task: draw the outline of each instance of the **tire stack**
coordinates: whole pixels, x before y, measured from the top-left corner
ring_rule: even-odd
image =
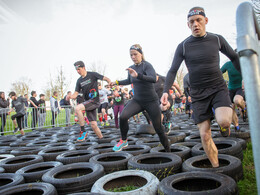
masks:
[[[200,194],[238,194],[237,182],[243,178],[243,172],[242,168],[243,152],[250,137],[248,126],[244,125],[244,131],[238,132],[232,131],[230,138],[222,138],[218,132],[216,124],[213,125],[212,137],[219,151],[219,156],[220,167],[213,169],[203,150],[198,130],[194,123],[185,115],[179,114],[172,118],[172,128],[167,140],[171,143],[171,153],[166,153],[159,141],[158,136],[152,126],[147,124],[143,116],[139,124],[130,119],[129,124],[128,141],[129,145],[120,152],[114,153],[112,148],[120,139],[120,130],[112,126],[101,129],[104,139],[99,139],[90,127],[86,127],[88,134],[86,142],[76,142],[79,132],[79,126],[75,125],[71,127],[59,127],[30,132],[24,136],[16,135],[0,136],[0,183],[4,183],[0,188],[0,194],[30,193],[55,194],[78,194],[82,193],[101,194],[120,194],[120,192],[110,192],[111,189],[128,185],[132,185],[138,188],[127,192],[127,194],[181,194],[191,194],[193,190]]]

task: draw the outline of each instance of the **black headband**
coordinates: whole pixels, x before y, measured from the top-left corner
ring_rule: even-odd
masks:
[[[130,50],[135,50],[142,54],[143,54],[142,50],[138,47],[134,45],[130,47]]]
[[[194,15],[201,15],[205,17],[206,16],[204,12],[205,11],[199,10],[193,10],[189,12],[187,17],[189,18],[190,17]]]

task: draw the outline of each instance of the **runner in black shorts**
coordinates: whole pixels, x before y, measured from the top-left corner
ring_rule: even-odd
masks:
[[[228,94],[228,90],[219,66],[219,51],[226,55],[232,62],[236,68],[240,70],[239,58],[235,51],[230,46],[222,36],[212,33],[206,32],[206,24],[208,23],[208,19],[205,15],[204,9],[200,7],[193,7],[188,14],[188,25],[191,30],[192,35],[179,44],[176,50],[172,65],[167,75],[163,97],[161,98],[161,102],[166,105],[168,97],[168,91],[172,84],[176,76],[176,74],[183,60],[185,60],[185,63],[189,72],[189,76],[191,87],[190,93],[192,100],[192,105],[195,123],[198,125],[199,130],[203,147],[213,167],[219,167],[218,155],[218,151],[211,137],[210,119],[213,117],[212,108],[215,108],[215,117],[221,129],[222,136],[228,136],[230,133],[230,126],[232,118],[232,105]]]
[[[85,101],[80,104],[77,105],[75,111],[76,112],[79,119],[80,128],[81,132],[80,137],[76,140],[79,141],[84,141],[87,135],[87,132],[83,132],[85,131],[84,126],[85,123],[84,118],[82,111],[82,110],[86,110],[88,119],[90,122],[92,130],[94,131],[99,138],[103,137],[101,132],[97,125],[96,114],[96,110],[99,106],[100,105],[99,100],[99,96],[97,82],[98,79],[107,81],[110,85],[111,82],[110,79],[106,77],[95,72],[92,72],[86,71],[84,63],[82,61],[78,61],[73,64],[74,65],[78,73],[81,77],[77,80],[75,91],[69,98],[76,99],[79,93],[82,89],[84,100]]]
[[[192,111],[191,99],[190,94],[190,86],[189,77],[189,73],[188,73],[184,76],[183,81],[184,93],[186,98],[185,109],[185,113],[188,114],[189,118],[191,117]]]
[[[141,111],[146,110],[150,117],[153,124],[154,128],[157,133],[159,137],[160,141],[164,147],[166,152],[170,152],[170,145],[166,134],[165,134],[163,125],[161,123],[161,112],[159,107],[158,98],[154,88],[154,84],[152,84],[156,82],[156,76],[155,71],[151,64],[143,59],[144,58],[141,46],[137,44],[130,47],[130,56],[134,63],[135,64],[127,68],[128,72],[128,78],[125,80],[113,82],[112,84],[123,85],[133,84],[134,91],[134,95],[133,99],[129,101],[125,108],[123,110],[120,116],[120,127],[122,139],[114,146],[113,151],[121,151],[123,148],[128,146],[127,137],[128,129],[129,131],[128,119]]]
[[[231,61],[225,63],[221,68],[222,73],[228,72],[229,81],[228,83],[229,95],[230,99],[233,104],[233,110],[232,121],[235,126],[235,130],[237,131],[241,130],[240,129],[238,121],[238,118],[235,110],[236,106],[239,108],[241,108],[243,115],[243,119],[246,120],[246,116],[244,96],[244,93],[242,89],[242,76],[240,72],[236,70]]]
[[[168,135],[171,129],[171,121],[170,123],[171,115],[171,110],[173,103],[173,101],[172,96],[168,96],[168,101],[167,105],[162,105],[160,101],[161,96],[162,98],[163,92],[165,81],[166,78],[165,77],[158,74],[156,74],[156,83],[154,84],[155,90],[158,96],[159,100],[160,107],[162,112],[162,123],[165,127],[165,133]],[[174,82],[173,87],[175,87],[178,91],[182,92],[181,91],[177,83]]]

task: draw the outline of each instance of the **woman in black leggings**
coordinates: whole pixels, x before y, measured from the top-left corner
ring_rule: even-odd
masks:
[[[156,82],[156,74],[154,69],[150,63],[144,60],[144,57],[141,46],[137,44],[130,47],[130,54],[132,61],[133,59],[134,64],[128,68],[128,77],[126,80],[118,81],[113,82],[112,84],[123,85],[133,84],[135,90],[133,99],[129,101],[125,108],[123,110],[120,116],[120,127],[122,139],[114,146],[113,150],[117,152],[128,146],[127,137],[127,133],[129,129],[128,120],[129,118],[142,111],[146,110],[150,117],[153,124],[155,130],[159,137],[161,142],[165,149],[165,151],[170,152],[170,145],[167,136],[164,132],[164,128],[161,123],[161,112],[159,107],[158,98],[154,88],[154,84],[152,84]]]

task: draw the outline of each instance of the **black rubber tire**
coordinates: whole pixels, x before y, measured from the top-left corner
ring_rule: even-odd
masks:
[[[42,162],[30,165],[27,166],[20,169],[16,171],[16,174],[19,174],[23,176],[25,180],[26,183],[34,182],[38,182],[41,181],[43,174],[47,172],[53,168],[56,167],[63,165],[61,162],[51,161],[47,162]]]
[[[99,154],[100,153],[96,150],[75,150],[73,151],[68,151],[61,154],[56,157],[56,160],[64,164],[64,165],[69,164],[81,162],[89,162],[89,159],[94,156]]]
[[[44,161],[55,161],[57,156],[60,154],[61,154],[67,151],[74,150],[75,150],[75,147],[71,145],[67,145],[69,146],[52,147],[47,147],[43,149],[40,151],[39,151],[38,155],[41,155],[43,157]]]
[[[53,142],[53,140],[52,139],[46,140],[48,139],[44,140],[40,140],[31,142],[26,145],[28,147],[36,147],[34,146],[40,147],[44,147],[49,144]]]
[[[152,174],[146,171],[140,170],[124,170],[126,171],[121,171],[112,173],[105,176],[96,181],[91,190],[92,193],[97,193],[105,195],[123,195],[121,194],[130,195],[156,195],[157,193],[157,189],[159,184],[159,180]],[[108,191],[109,189],[114,188],[118,188],[126,186],[130,186],[128,185],[138,187],[137,189],[129,191],[123,192],[112,192]]]
[[[19,156],[11,158],[6,159],[0,162],[0,167],[3,167],[6,171],[8,173],[14,173],[19,169],[26,166],[40,162],[43,162],[43,160],[42,156],[36,155],[22,155],[24,156]],[[21,161],[23,162],[18,162]]]
[[[189,147],[191,149],[196,145],[200,143],[197,142],[177,142],[179,143],[175,143],[171,145],[184,146]]]
[[[22,184],[6,188],[5,189],[0,191],[0,194],[6,195],[21,194],[33,194],[50,195],[57,195],[57,192],[54,186],[48,183],[29,183],[25,184]]]
[[[99,144],[96,142],[78,142],[74,144],[77,151],[78,150],[85,150],[92,146],[97,145]]]
[[[243,159],[243,151],[240,143],[236,141],[232,140],[225,139],[227,140],[217,140],[214,142],[218,150],[218,154],[225,154],[234,156],[238,158],[242,161]],[[205,154],[202,144],[201,143],[194,146],[191,151],[192,156],[196,156]]]
[[[128,144],[129,145],[135,145],[138,140],[138,138],[133,137],[129,137],[127,138]],[[115,145],[119,142],[121,138],[117,138],[119,139],[112,140],[111,143]]]
[[[132,154],[134,156],[141,154],[148,153],[149,153],[151,149],[152,148],[146,145],[128,145],[125,149],[124,147],[122,151]]]
[[[206,155],[203,155],[192,157],[183,162],[182,166],[182,170],[183,172],[200,171],[207,171],[221,173],[227,175],[231,177],[237,182],[242,179],[243,179],[243,169],[241,161],[237,158],[232,156],[223,154],[219,154],[218,156],[220,167],[216,168],[213,168],[209,160]]]
[[[182,132],[177,132],[171,131],[168,135],[168,139],[170,139],[171,144],[178,142],[180,142],[184,141],[184,140],[186,136],[186,134]]]
[[[230,177],[226,175],[219,173],[205,172],[195,171],[193,172],[186,172],[173,175],[163,179],[159,185],[158,190],[158,194],[171,195],[227,195],[237,195],[239,194],[237,185],[235,181]]]
[[[138,126],[137,125],[136,132],[137,136],[139,134],[149,134],[153,135],[156,134],[156,131],[155,131],[153,126],[149,124],[142,124]]]
[[[95,142],[97,142],[99,144],[105,143],[109,143],[113,140],[119,138],[119,135],[110,134],[106,134],[105,136],[104,134],[102,139],[96,138],[98,137],[90,138],[90,141]]]
[[[23,176],[18,174],[10,173],[3,173],[1,174],[0,175],[0,191],[9,187],[21,184],[25,183],[23,182],[25,181]]]
[[[97,151],[101,154],[104,153],[113,152],[113,150],[114,144],[108,143],[103,143],[105,144],[100,144],[89,147],[88,150],[99,150]]]
[[[6,159],[16,157],[14,155],[10,154],[0,154],[0,162]]]
[[[247,143],[244,139],[233,137],[216,137],[218,138],[214,138],[213,141],[220,140],[232,140],[236,141],[240,143],[243,150],[245,150],[247,147]]]
[[[0,167],[0,173],[5,173],[5,169],[4,168]]]
[[[84,191],[89,191],[94,183],[101,177],[104,175],[104,168],[100,164],[86,163],[73,163],[75,164],[70,164],[61,166],[54,168],[43,175],[42,180],[55,186],[57,190],[59,195],[61,194],[65,194]],[[78,174],[82,174],[79,177]]]
[[[111,153],[99,154],[90,158],[89,161],[90,163],[99,164],[103,166],[106,174],[111,173],[117,171],[126,170],[128,161],[133,155],[126,152],[109,152]]]
[[[146,154],[142,154],[137,156],[134,156],[128,160],[128,169],[131,170],[143,170],[148,171],[152,173],[160,180],[173,174],[179,173],[181,170],[182,160],[178,155],[170,153],[150,153]]]
[[[235,131],[231,131],[230,136],[230,137],[234,137],[243,139],[247,141],[247,142],[250,141],[250,136],[251,138],[250,133],[250,131],[245,129],[240,129],[242,130],[237,132]]]
[[[15,149],[10,152],[10,154],[13,154],[14,156],[29,155],[37,155],[41,149],[40,147],[20,147],[16,149]]]
[[[183,146],[172,145],[170,146],[171,150],[171,153],[175,154],[182,158],[182,162],[183,161],[187,159],[191,156],[191,149],[189,147]],[[150,153],[159,152],[165,153],[165,150],[163,146],[159,146],[161,147],[156,147],[151,149],[150,152]]]
[[[152,148],[162,146],[161,142],[160,141],[159,137],[155,138],[149,138],[139,139],[136,143],[136,145],[146,145],[151,147]],[[168,141],[170,142],[169,138]]]
[[[57,142],[59,143],[53,142],[55,143],[50,143],[43,148],[56,147],[54,148],[58,147],[69,146],[73,146],[75,145],[70,142]]]

